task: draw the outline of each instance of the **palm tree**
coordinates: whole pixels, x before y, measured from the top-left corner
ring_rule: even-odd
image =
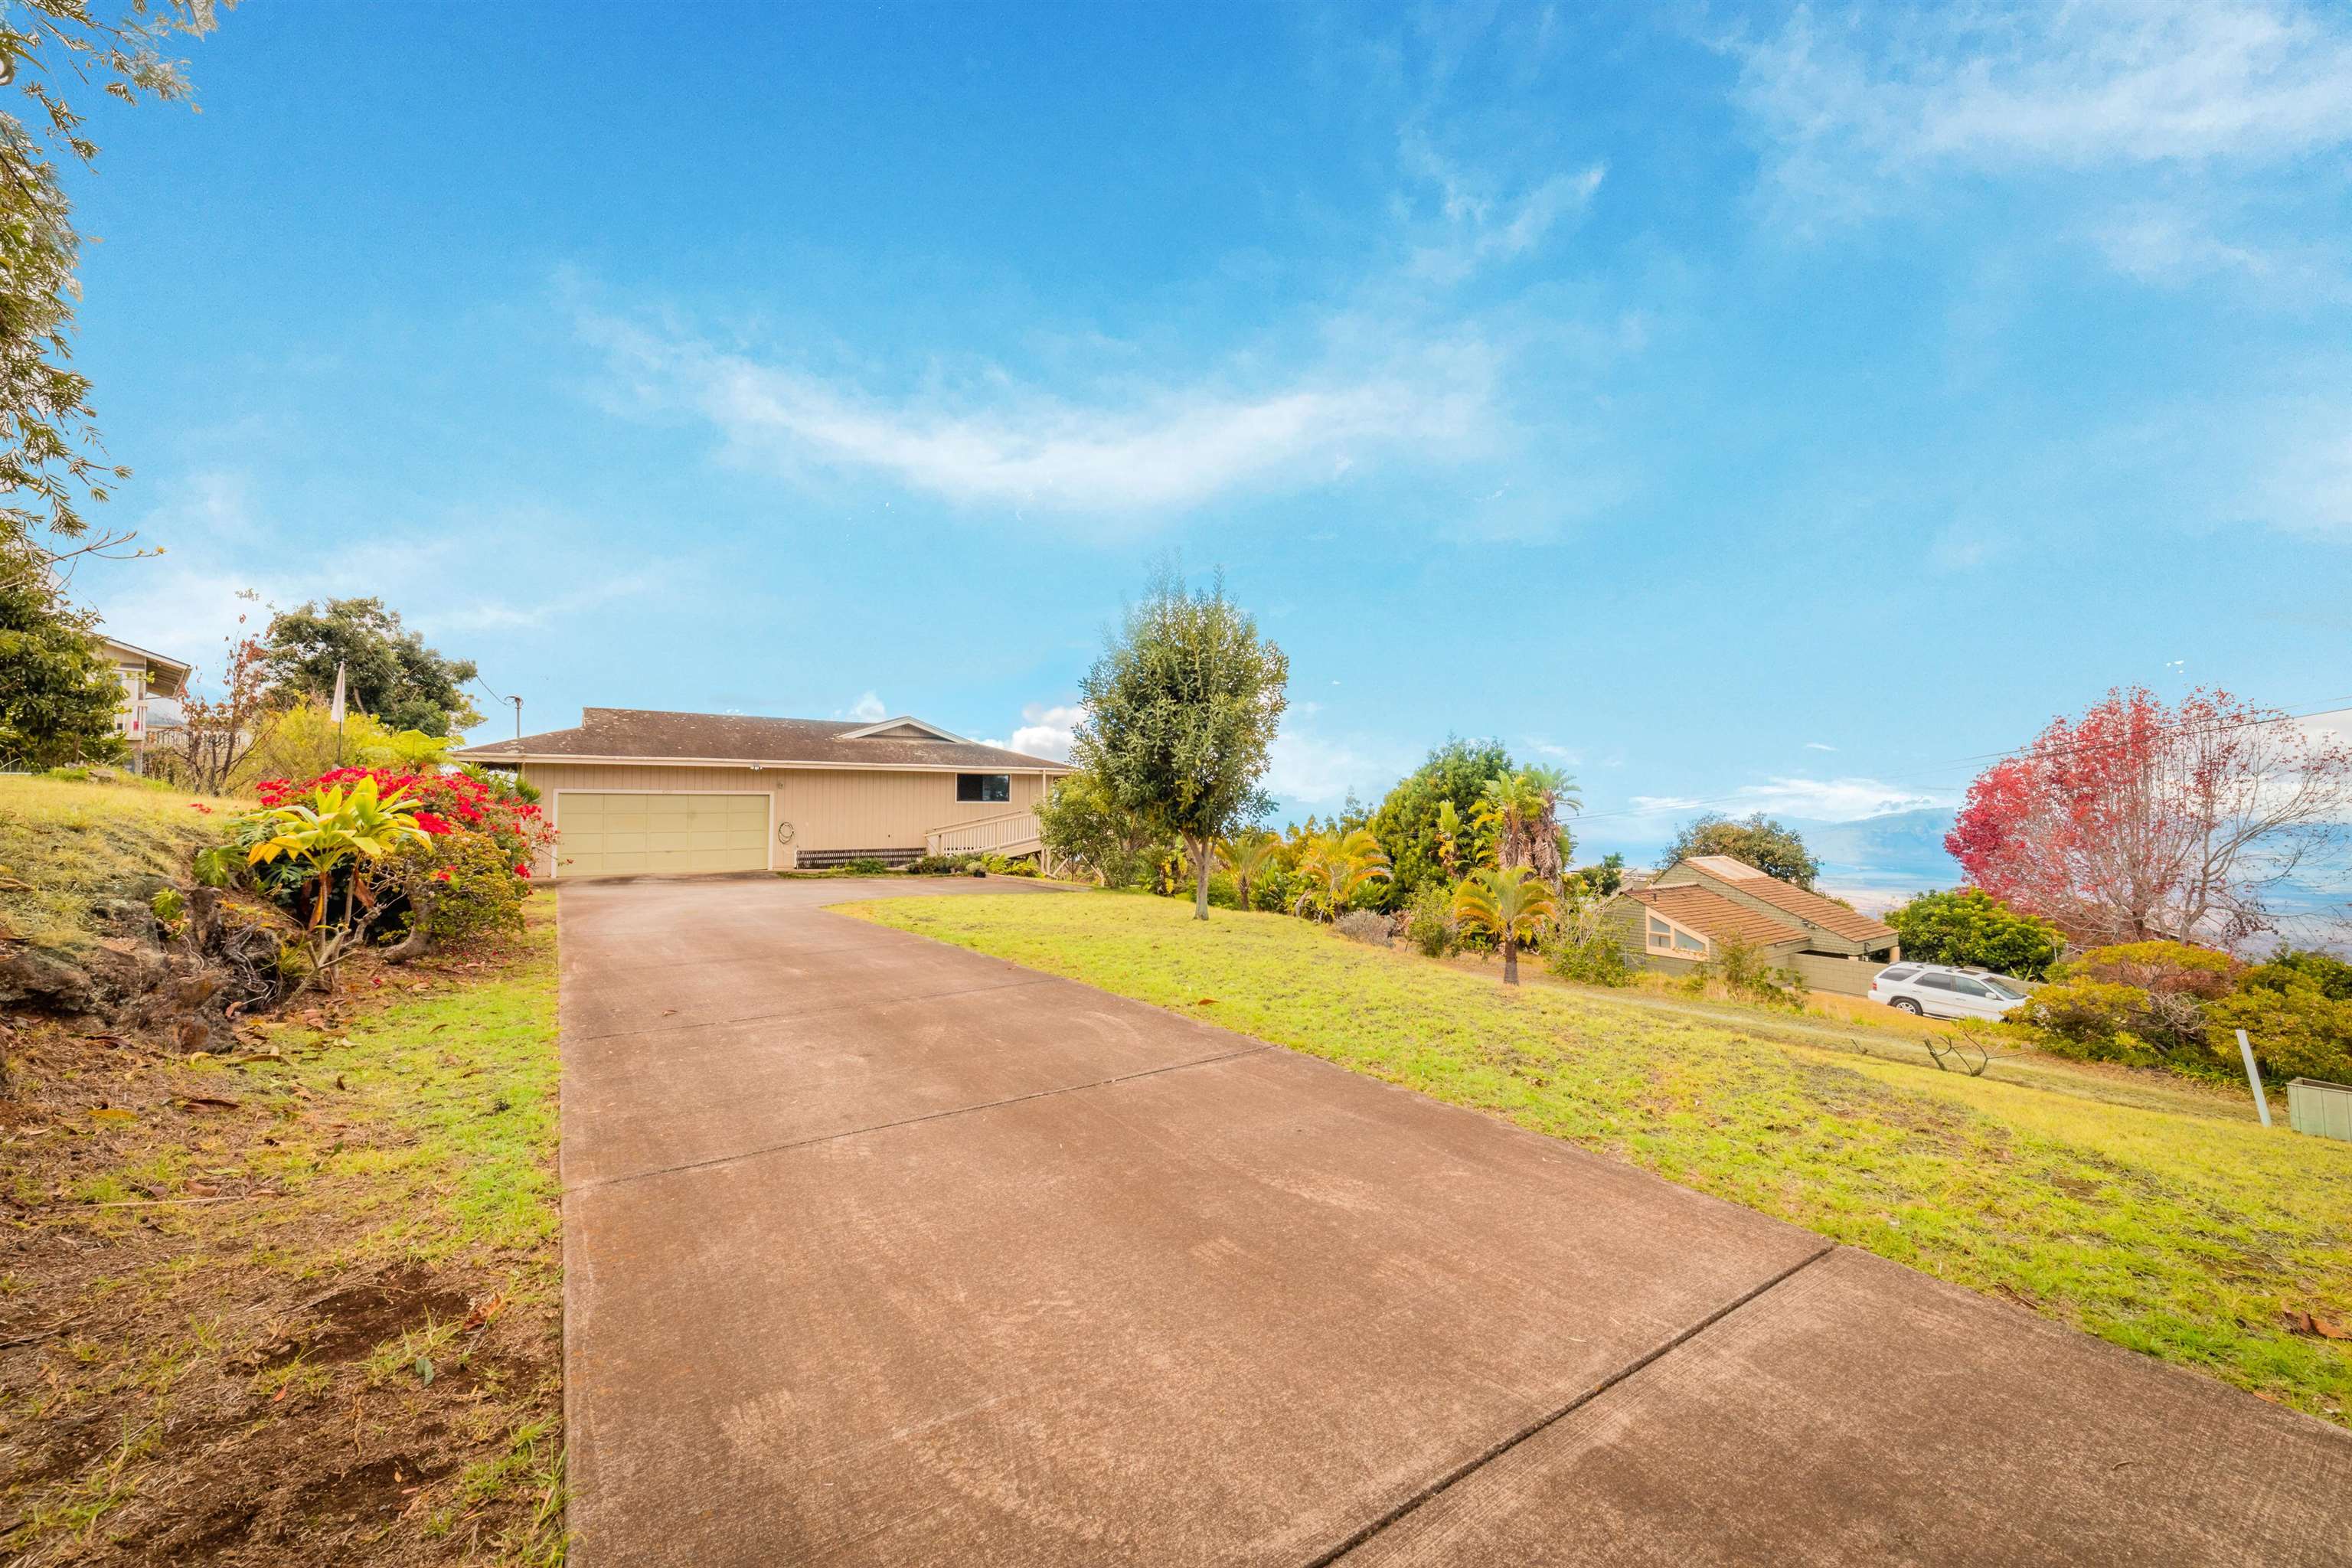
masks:
[[[1237,837],[1219,839],[1216,847],[1218,860],[1235,875],[1241,909],[1252,910],[1252,885],[1272,868],[1282,847],[1281,839],[1270,833],[1254,829]]]
[[[1562,806],[1571,813],[1580,809],[1580,793],[1570,776],[1560,770],[1535,765],[1488,781],[1477,810],[1479,820],[1495,830],[1497,869],[1527,867],[1556,891],[1567,856],[1565,833],[1557,817]]]
[[[1297,868],[1306,885],[1296,902],[1297,912],[1331,921],[1363,887],[1392,878],[1389,858],[1369,829],[1360,827],[1345,834],[1325,834],[1307,841]]]
[[[1496,938],[1503,956],[1503,983],[1513,986],[1517,984],[1517,954],[1520,943],[1533,936],[1554,906],[1554,897],[1547,884],[1534,878],[1526,866],[1473,872],[1455,891],[1452,912],[1463,926],[1486,931]]]

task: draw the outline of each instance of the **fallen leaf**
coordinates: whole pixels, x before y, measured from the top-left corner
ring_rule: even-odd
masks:
[[[270,1399],[273,1404],[282,1402],[287,1396],[290,1384],[282,1384]]]
[[[1204,997],[1196,999],[1195,1005],[1204,1006],[1216,1005],[1216,999],[1213,997]]]
[[[334,1086],[338,1090],[347,1091],[348,1087],[343,1075],[338,1074],[335,1079]]]
[[[505,1293],[498,1292],[473,1306],[463,1324],[467,1328],[476,1328],[486,1324],[507,1306],[508,1299]]]
[[[241,1109],[242,1101],[218,1097],[192,1095],[181,1097],[179,1102],[184,1106],[228,1109]]]
[[[433,1363],[428,1357],[420,1356],[414,1365],[414,1369],[422,1384],[429,1386],[436,1375],[436,1371]]]

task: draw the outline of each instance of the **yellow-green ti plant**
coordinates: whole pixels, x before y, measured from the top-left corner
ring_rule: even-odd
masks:
[[[1306,884],[1296,903],[1297,913],[1328,921],[1335,919],[1358,892],[1373,882],[1388,880],[1393,876],[1388,857],[1368,828],[1358,828],[1346,834],[1327,833],[1307,841],[1296,869]]]
[[[271,837],[255,844],[247,856],[248,865],[269,864],[283,856],[301,867],[314,889],[306,937],[311,952],[313,978],[322,990],[333,990],[333,972],[354,936],[356,913],[373,905],[373,896],[367,868],[405,845],[426,841],[430,836],[415,819],[416,803],[396,788],[390,796],[380,796],[376,781],[369,776],[346,786],[336,784],[314,789],[308,799],[255,812],[250,818],[276,828]],[[348,866],[350,870],[340,919],[328,919],[334,875]]]
[[[1280,839],[1268,832],[1255,831],[1217,841],[1218,861],[1234,873],[1236,880],[1240,906],[1244,911],[1252,908],[1252,887],[1273,868],[1283,847]]]
[[[1455,890],[1452,910],[1458,924],[1491,933],[1497,941],[1503,958],[1503,983],[1517,985],[1517,955],[1520,945],[1536,935],[1555,905],[1553,892],[1524,865],[1505,869],[1483,869],[1473,872]]]
[[[1434,839],[1437,857],[1449,885],[1458,879],[1463,822],[1453,800],[1445,798],[1439,803],[1435,822]]]

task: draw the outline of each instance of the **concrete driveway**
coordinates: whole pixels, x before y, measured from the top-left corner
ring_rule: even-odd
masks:
[[[575,1562],[582,1564],[1074,1564],[2345,1563],[2352,1436],[1605,1159],[1255,1041],[985,957],[823,911],[855,897],[1013,890],[1013,882],[750,879],[581,883],[562,894],[567,1391]]]

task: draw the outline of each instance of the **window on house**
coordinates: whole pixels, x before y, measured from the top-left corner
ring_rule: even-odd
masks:
[[[1705,942],[1685,932],[1676,931],[1675,935],[1675,947],[1679,951],[1692,952],[1704,952]]]
[[[956,798],[960,802],[1010,802],[1010,774],[961,773],[957,775]]]

